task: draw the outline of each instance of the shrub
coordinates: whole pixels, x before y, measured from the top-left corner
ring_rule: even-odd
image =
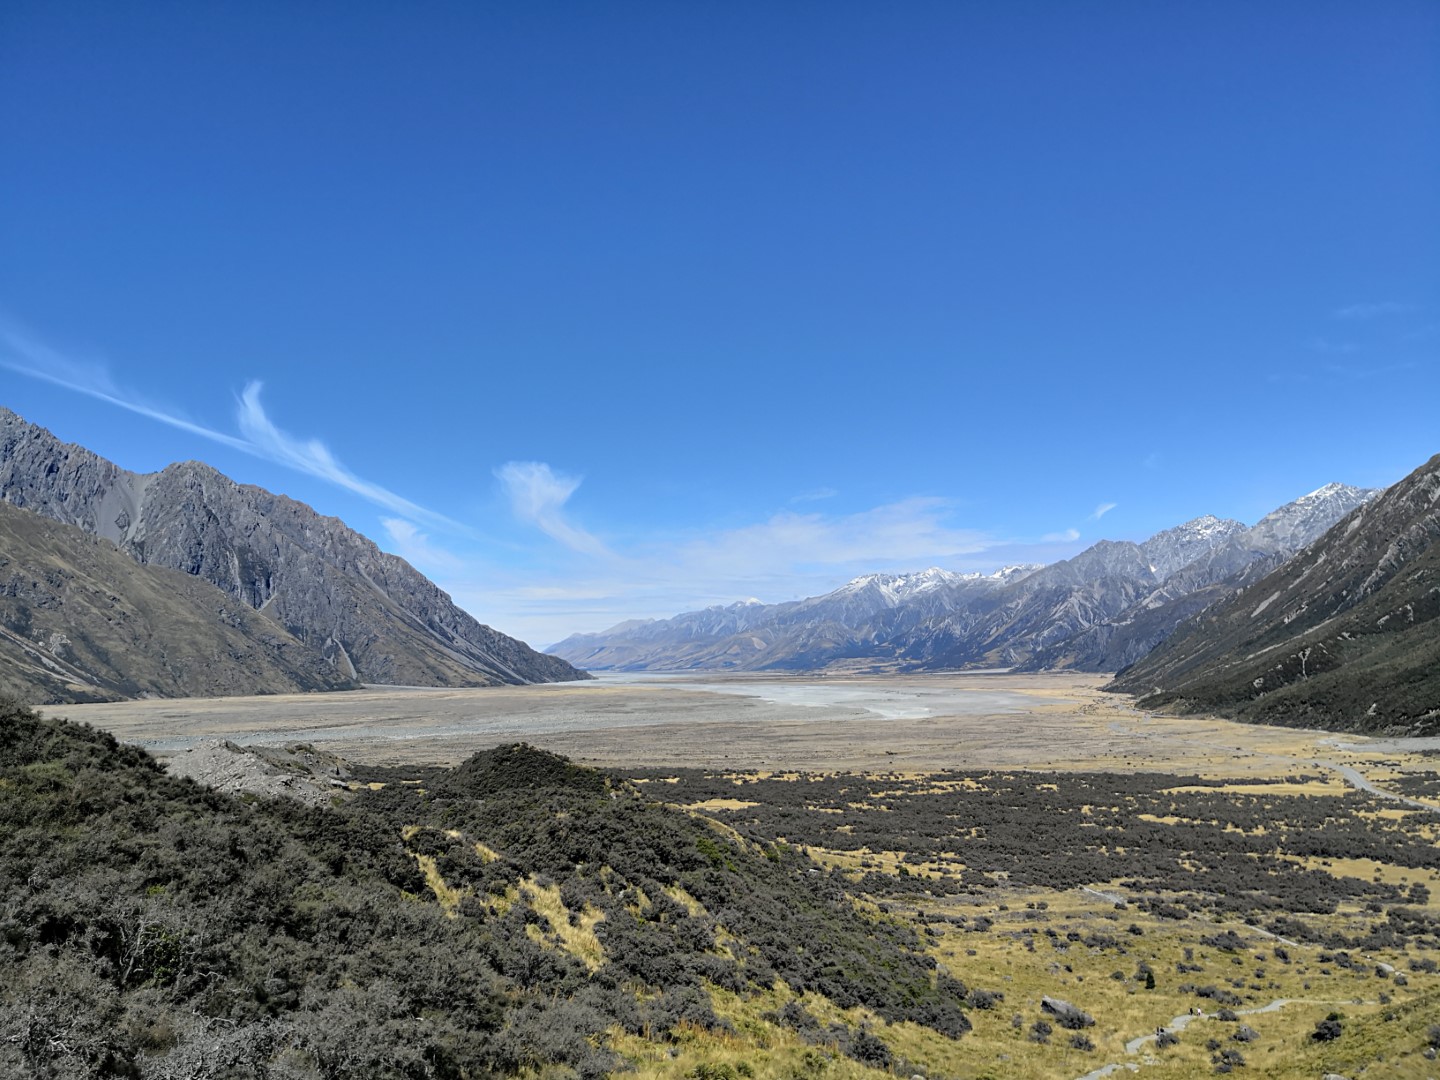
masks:
[[[1216,1066],[1215,1071],[1219,1073],[1228,1073],[1238,1067],[1243,1067],[1246,1063],[1244,1057],[1237,1049],[1226,1049],[1219,1052],[1212,1060]]]
[[[888,1046],[880,1039],[867,1029],[862,1028],[851,1038],[847,1051],[849,1056],[863,1064],[882,1069],[888,1069],[893,1061],[893,1056]]]
[[[969,992],[965,999],[967,1004],[972,1008],[980,1010],[990,1010],[1005,999],[1003,992],[975,988]]]

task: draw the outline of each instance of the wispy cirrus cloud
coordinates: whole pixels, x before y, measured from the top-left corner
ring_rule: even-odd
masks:
[[[360,478],[338,461],[320,440],[295,437],[281,430],[268,417],[259,398],[264,384],[251,380],[238,398],[237,421],[244,438],[242,448],[256,455],[330,482],[385,508],[406,516],[422,519],[455,531],[466,532],[466,528],[449,518],[424,508],[381,486]]]
[[[0,367],[79,393],[228,447],[333,483],[393,512],[432,523],[452,531],[469,532],[466,527],[350,472],[319,440],[298,438],[281,430],[267,416],[260,399],[262,383],[251,380],[237,398],[236,419],[241,434],[237,436],[188,419],[177,410],[147,401],[142,395],[118,385],[102,361],[68,354],[52,347],[8,322],[0,322]]]
[[[1118,504],[1114,502],[1106,502],[1098,505],[1095,509],[1089,516],[1089,520],[1098,521],[1108,513],[1117,507]]]
[[[789,500],[790,503],[802,503],[828,500],[837,496],[839,492],[831,487],[825,486],[792,496]]]
[[[487,579],[447,580],[444,586],[474,611],[505,611],[505,626],[531,642],[553,643],[577,631],[596,631],[633,618],[667,618],[680,612],[755,597],[775,602],[823,594],[862,573],[915,571],[934,564],[956,571],[991,571],[1004,564],[1051,561],[1072,555],[1080,531],[1072,529],[1038,539],[1018,540],[957,524],[954,500],[918,496],[847,513],[780,510],[750,524],[702,533],[659,535],[618,551],[610,560],[530,569],[523,574],[502,572]]]
[[[1405,314],[1416,310],[1414,305],[1391,301],[1356,303],[1339,307],[1332,312],[1332,317],[1347,320],[1369,320],[1391,315]]]
[[[929,497],[907,499],[850,513],[780,511],[754,523],[700,534],[656,535],[603,561],[500,576],[489,580],[449,580],[445,587],[475,610],[506,610],[506,625],[531,642],[553,643],[577,630],[597,630],[634,617],[669,617],[679,612],[758,596],[770,602],[820,594],[863,572],[915,569],[938,563],[954,569],[1018,560],[993,551],[1004,542],[991,535],[951,524],[952,503]],[[501,480],[521,496],[516,516],[551,519],[579,484],[577,479],[558,475],[537,463],[509,463]]]
[[[242,451],[252,452],[244,440],[189,420],[174,410],[149,402],[140,395],[118,387],[105,364],[99,360],[63,353],[8,322],[0,322],[0,366],[16,373],[64,388]]]
[[[518,519],[535,526],[551,538],[580,553],[607,558],[613,553],[597,537],[570,521],[565,511],[565,505],[583,479],[558,473],[544,462],[511,461],[493,470],[510,502],[512,511]]]
[[[774,568],[818,567],[882,569],[889,566],[950,559],[985,551],[996,539],[982,531],[955,527],[948,523],[954,508],[950,500],[931,497],[915,497],[848,514],[778,512],[762,522],[721,532],[680,546],[676,556],[685,569],[722,574],[766,564]],[[742,595],[755,591],[742,588]]]
[[[388,550],[425,572],[439,574],[456,574],[467,567],[466,560],[455,554],[434,544],[428,535],[421,531],[413,522],[398,518],[382,518],[382,524],[389,539]]]

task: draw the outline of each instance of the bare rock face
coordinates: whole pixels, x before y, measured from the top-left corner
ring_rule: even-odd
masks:
[[[81,528],[111,540],[139,563],[179,570],[209,582],[269,618],[326,659],[340,677],[374,683],[435,686],[472,686],[561,681],[588,677],[565,661],[539,652],[484,625],[453,604],[450,597],[402,559],[386,553],[335,518],[324,517],[303,503],[248,485],[240,485],[207,465],[187,461],[146,476],[131,473],[0,408],[0,500]]]
[[[282,628],[207,582],[169,569],[139,565],[106,540],[69,525],[0,503],[0,693],[39,705],[150,696],[212,696],[350,689],[357,685]]]
[[[1042,1010],[1056,1019],[1060,1026],[1068,1030],[1077,1030],[1094,1025],[1095,1021],[1090,1015],[1072,1004],[1061,999],[1044,996],[1041,1003]]]

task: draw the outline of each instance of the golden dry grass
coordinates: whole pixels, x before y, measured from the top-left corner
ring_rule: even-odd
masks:
[[[559,887],[555,885],[542,885],[530,876],[522,882],[519,889],[525,895],[534,911],[545,921],[546,929],[533,924],[526,926],[527,935],[546,947],[559,948],[577,958],[591,971],[597,970],[605,963],[606,953],[595,932],[596,925],[604,919],[604,913],[588,904],[573,915],[561,899]]]

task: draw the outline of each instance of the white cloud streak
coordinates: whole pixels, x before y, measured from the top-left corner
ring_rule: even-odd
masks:
[[[538,528],[547,535],[574,551],[597,557],[612,558],[612,554],[598,538],[570,521],[564,511],[565,504],[582,482],[582,478],[556,473],[547,463],[511,461],[494,470],[517,518]]]
[[[448,580],[442,584],[468,609],[533,643],[551,644],[577,631],[596,631],[632,618],[667,618],[678,613],[752,597],[775,602],[827,593],[860,573],[913,571],[935,564],[949,569],[990,571],[1001,565],[1022,562],[1047,562],[1070,555],[1079,531],[1071,530],[1040,541],[1013,541],[951,523],[955,504],[942,498],[912,498],[848,514],[778,512],[759,522],[702,536],[659,537],[604,562],[502,573],[488,579]],[[547,504],[562,503],[575,488],[573,479],[557,478]],[[553,483],[541,473],[525,490],[549,491]]]
[[[1393,301],[1383,301],[1381,302],[1359,303],[1343,306],[1332,312],[1333,317],[1340,319],[1355,320],[1368,320],[1396,314],[1403,314],[1415,310],[1414,306]]]
[[[1061,532],[1057,532],[1046,534],[1041,538],[1043,543],[1068,543],[1080,540],[1081,534],[1076,528],[1071,527]]]
[[[781,512],[760,523],[728,531],[684,546],[679,553],[679,561],[688,569],[727,573],[767,565],[774,567],[888,565],[948,559],[983,551],[993,540],[977,530],[951,528],[945,523],[951,512],[951,502],[936,498],[914,498],[847,515]]]
[[[1106,502],[1098,505],[1089,517],[1090,520],[1098,521],[1109,512],[1117,507],[1118,504],[1113,502]]]
[[[790,503],[798,503],[822,501],[836,497],[839,493],[836,489],[826,486],[798,494],[790,498]]]
[[[418,518],[457,531],[467,531],[459,523],[424,508],[385,488],[360,478],[343,466],[318,439],[303,440],[285,433],[270,421],[260,401],[263,384],[257,380],[247,384],[238,401],[237,420],[244,438],[244,448],[258,456],[322,479],[352,492],[378,505],[408,517]]]
[[[445,549],[438,547],[412,521],[396,518],[382,518],[382,522],[390,541],[388,547],[392,552],[426,573],[447,574],[457,573],[466,567],[465,560]]]
[[[391,511],[461,533],[470,532],[464,526],[359,477],[343,466],[319,440],[302,440],[280,430],[266,415],[260,400],[261,382],[248,382],[237,403],[237,419],[241,438],[189,420],[172,410],[149,403],[140,396],[117,385],[102,362],[67,356],[8,323],[0,323],[0,367],[79,393],[239,451],[326,480]]]
[[[64,355],[12,326],[0,323],[0,339],[5,351],[0,354],[0,366],[8,370],[82,394],[182,430],[245,452],[254,452],[243,440],[195,423],[161,407],[148,403],[138,396],[117,386],[102,363]]]

